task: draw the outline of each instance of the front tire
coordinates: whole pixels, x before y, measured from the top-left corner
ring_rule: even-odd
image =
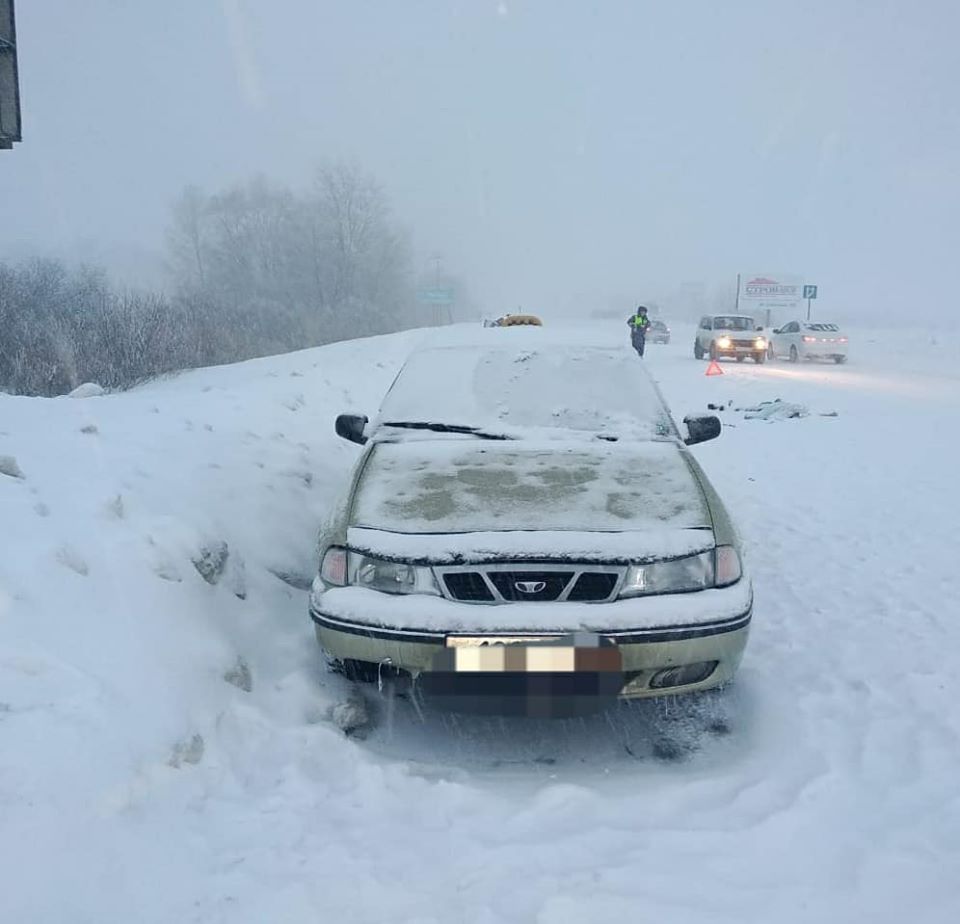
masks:
[[[756,364],[763,364],[766,359],[766,352],[756,352],[754,355],[754,360]]]
[[[704,351],[698,339],[694,345],[694,355],[697,360],[702,360],[704,355]]]
[[[834,356],[834,360],[836,364],[844,364],[847,360],[847,356]]]
[[[767,359],[771,361],[775,359],[775,352],[774,348],[772,344],[769,344],[767,351]]]
[[[791,345],[789,353],[789,358],[791,363],[797,363],[799,360],[799,355],[797,349],[795,345]]]

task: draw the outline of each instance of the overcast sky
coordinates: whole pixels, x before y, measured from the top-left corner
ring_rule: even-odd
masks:
[[[128,271],[142,253],[159,252],[170,202],[188,182],[211,190],[258,172],[298,185],[322,158],[353,158],[380,178],[424,258],[438,250],[491,310],[560,305],[622,293],[627,300],[668,292],[684,281],[720,282],[743,272],[793,272],[821,285],[822,308],[889,317],[918,309],[932,316],[959,311],[953,279],[960,247],[960,5],[954,0],[729,0],[594,0],[17,0],[24,142],[0,156],[0,259],[38,250],[98,258]]]

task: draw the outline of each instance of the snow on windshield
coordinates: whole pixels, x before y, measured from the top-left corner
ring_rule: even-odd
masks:
[[[412,355],[382,405],[379,422],[416,421],[475,427],[521,437],[531,431],[576,431],[645,440],[669,437],[676,431],[654,385],[634,354],[624,349],[549,345],[541,346],[471,346],[426,349]]]

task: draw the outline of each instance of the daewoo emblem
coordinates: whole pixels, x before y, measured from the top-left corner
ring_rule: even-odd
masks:
[[[514,583],[514,587],[520,592],[526,594],[536,594],[542,592],[546,587],[546,581],[519,581]]]

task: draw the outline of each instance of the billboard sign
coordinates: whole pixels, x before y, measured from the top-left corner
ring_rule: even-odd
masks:
[[[798,311],[803,297],[803,282],[801,277],[791,275],[773,274],[744,274],[739,297],[740,308],[747,313],[759,314],[769,312],[793,314]]]

